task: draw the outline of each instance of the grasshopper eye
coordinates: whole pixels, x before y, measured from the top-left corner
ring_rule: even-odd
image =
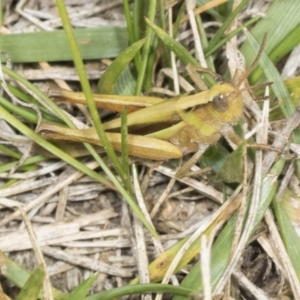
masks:
[[[223,94],[219,94],[215,96],[214,96],[212,101],[212,105],[214,109],[220,112],[226,112],[228,110],[229,106],[228,100],[226,96]]]

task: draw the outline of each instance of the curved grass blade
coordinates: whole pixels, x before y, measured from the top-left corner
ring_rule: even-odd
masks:
[[[296,272],[298,278],[300,278],[300,242],[299,237],[296,232],[294,227],[283,206],[280,200],[275,198],[273,201],[274,212],[279,228],[280,233],[287,252],[293,266]],[[288,195],[283,195],[283,197],[292,197],[289,193]]]
[[[47,158],[44,157],[40,155],[36,155],[38,156],[33,156],[25,160],[23,164],[22,163],[22,167],[25,166],[31,165],[33,164],[37,164],[46,160]],[[5,164],[1,164],[0,167],[0,173],[9,171],[10,170],[18,164],[17,160],[16,162],[12,162]]]
[[[125,68],[129,65],[130,61],[135,57],[138,52],[145,43],[146,39],[143,39],[133,44],[122,52],[113,62],[106,70],[105,72],[99,81],[97,88],[98,92],[101,94],[114,94],[114,90],[118,80],[120,77]]]
[[[142,50],[140,67],[138,70],[137,85],[136,83],[135,95],[140,95],[142,90],[142,87],[144,83],[144,79],[146,75],[146,71],[148,63],[149,58],[155,54],[150,52],[151,47],[151,43],[153,43],[152,32],[151,28],[148,25],[146,28],[145,35],[146,41],[144,46]],[[156,8],[157,0],[149,0],[148,3],[149,3],[148,12],[148,18],[152,21],[154,21],[156,12]],[[135,6],[140,6],[140,9],[137,11],[140,12],[143,7],[143,5],[141,5],[140,1],[135,1]],[[139,19],[144,15],[138,14],[134,14],[134,21],[135,19]],[[138,31],[141,27],[142,26],[135,26],[135,27]],[[140,23],[138,20],[136,21]]]
[[[41,289],[43,285],[43,282],[45,274],[44,270],[42,265],[39,265],[32,273],[22,288],[16,300],[33,300],[38,299]]]
[[[207,57],[213,54],[229,41],[231,38],[239,33],[243,30],[243,26],[238,26],[238,28],[231,32],[215,43],[213,44],[209,44],[209,45],[205,51],[205,57]],[[244,27],[248,27],[254,23],[256,23],[261,17],[258,16],[244,23]]]
[[[145,19],[147,23],[154,31],[157,35],[169,49],[175,53],[178,58],[182,60],[183,63],[187,64],[191,64],[197,66],[199,66],[199,62],[179,43],[160,28],[149,20],[149,19],[145,18]],[[209,74],[204,72],[203,76],[208,87],[209,86],[213,86],[216,82],[214,78]]]
[[[186,300],[187,300],[193,295],[194,291],[189,289],[184,288],[165,284],[139,284],[137,285],[130,285],[117,288],[107,291],[91,296],[87,297],[86,300],[107,300],[116,299],[123,296],[130,295],[138,294],[157,293],[171,293],[175,295],[180,295]]]
[[[118,79],[118,80],[114,88],[114,94],[121,95],[134,95],[136,83],[136,79],[133,75],[129,67],[126,67]]]
[[[17,81],[23,85],[41,100],[43,105],[53,114],[58,118],[68,125],[70,127],[75,127],[73,124],[64,112],[50,99],[47,96],[31,83],[27,80],[15,72],[4,66],[2,66],[2,69],[3,73],[7,75],[13,79]]]
[[[98,275],[99,274],[94,274],[84,281],[73,290],[68,296],[65,300],[69,300],[84,299],[91,288]]]
[[[157,35],[170,49],[171,50],[183,61],[183,63],[187,64],[200,65],[197,61],[181,44],[176,41],[160,28],[149,20],[148,18],[145,18],[145,20],[150,27],[154,30]]]
[[[121,115],[121,134],[122,152],[122,163],[124,167],[126,175],[129,177],[130,174],[129,169],[129,162],[128,147],[127,138],[128,134],[127,119],[127,114],[126,109],[123,109]]]

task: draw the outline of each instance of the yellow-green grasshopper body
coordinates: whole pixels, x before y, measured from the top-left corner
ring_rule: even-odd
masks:
[[[188,153],[195,152],[204,145],[209,145],[215,143],[221,136],[224,129],[237,122],[241,115],[243,110],[243,106],[242,95],[238,88],[233,85],[226,83],[220,83],[207,90],[191,95],[183,95],[159,102],[159,98],[145,97],[127,97],[131,102],[137,100],[139,104],[134,109],[130,108],[130,112],[127,116],[127,124],[129,133],[127,141],[129,155],[154,160],[165,160],[175,158],[179,158]],[[43,122],[40,128],[40,133],[45,137],[49,139],[74,141],[79,142],[85,142],[101,146],[102,145],[95,130],[91,128],[83,130],[75,129],[71,129],[56,125]],[[112,132],[120,129],[121,123],[120,117],[104,124],[107,135],[115,150],[121,151],[121,135],[117,132]],[[67,92],[62,91],[57,98],[63,99],[65,96],[68,101],[79,103],[78,97]],[[116,101],[108,99],[115,96],[106,96],[104,101],[99,101],[98,106],[118,110],[108,102],[112,101],[114,105]],[[120,101],[120,110],[123,105],[127,107],[125,97],[117,96]],[[139,109],[144,104],[146,107]],[[143,132],[142,136],[137,132]]]

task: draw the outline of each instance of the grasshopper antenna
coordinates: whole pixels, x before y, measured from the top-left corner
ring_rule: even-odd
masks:
[[[238,88],[246,78],[252,73],[254,69],[257,65],[264,49],[266,43],[267,37],[267,33],[265,33],[263,39],[258,53],[255,59],[240,80],[237,85]]]

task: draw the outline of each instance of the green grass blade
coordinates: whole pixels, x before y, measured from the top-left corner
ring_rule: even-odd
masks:
[[[99,93],[102,94],[114,94],[114,90],[118,80],[120,77],[125,68],[128,66],[132,59],[136,56],[138,52],[145,43],[145,40],[140,40],[129,47],[120,54],[106,70],[102,76],[98,84],[97,88]]]
[[[165,45],[169,47],[169,49],[173,51],[183,63],[188,64],[199,65],[199,64],[195,58],[189,53],[189,51],[174,39],[171,37],[164,31],[163,30],[148,19],[147,18],[145,19],[147,23],[155,32],[159,38],[163,41]]]
[[[31,275],[28,271],[20,266],[15,262],[9,258],[3,253],[0,250],[1,270],[1,274],[6,278],[15,284],[17,287],[22,288]],[[57,300],[64,300],[66,296],[67,295],[53,288],[52,291],[53,291],[54,299]]]
[[[22,288],[16,299],[17,300],[33,300],[38,299],[41,289],[43,285],[43,282],[45,274],[44,270],[42,265],[39,265],[32,273]]]
[[[128,0],[123,0],[123,5],[124,13],[127,25],[127,29],[129,38],[129,44],[132,45],[133,43],[137,41],[137,39],[135,35],[135,31],[133,26],[132,15],[130,9],[130,5]],[[140,69],[141,59],[140,53],[138,52],[134,58],[134,64],[136,69],[138,70]]]
[[[140,284],[136,285],[130,285],[117,288],[107,291],[91,296],[87,297],[86,300],[109,300],[118,298],[123,296],[130,295],[138,294],[155,293],[172,293],[175,295],[180,295],[186,300],[190,299],[194,291],[189,289],[184,288],[165,284]]]
[[[218,173],[221,169],[226,160],[229,155],[229,151],[220,143],[216,143],[208,148],[203,155],[200,160],[200,164],[202,168],[209,167],[213,169],[215,173]]]
[[[229,41],[231,38],[239,33],[243,30],[243,27],[247,27],[258,21],[261,17],[259,16],[256,17],[244,23],[244,26],[240,26],[236,29],[221,39],[217,42],[213,44],[209,44],[209,45],[205,51],[205,57],[207,57],[213,54]]]
[[[170,36],[164,31],[148,19],[147,18],[145,19],[148,25],[153,29],[156,34],[170,50],[174,52],[179,59],[182,60],[183,63],[188,64],[199,66],[199,64],[197,60],[190,54],[188,50],[183,47],[183,46]],[[212,86],[216,83],[215,79],[213,79],[211,75],[207,73],[203,73],[204,80],[207,85],[208,86]]]
[[[136,81],[136,79],[132,73],[129,67],[126,67],[118,79],[117,83],[114,89],[114,94],[125,95],[133,95],[135,91]]]
[[[29,158],[28,158],[23,162],[22,166],[27,166],[33,164],[37,164],[46,160],[47,158],[44,157],[40,155],[36,155],[38,156],[33,156]],[[5,164],[1,164],[0,167],[0,173],[6,172],[10,170],[18,164],[17,160],[16,162],[13,162]]]
[[[1,145],[0,143],[0,153],[2,153],[6,155],[7,156],[14,158],[19,159],[21,158],[21,154],[17,153],[19,152],[13,151],[13,150],[9,148],[4,145]]]
[[[84,281],[73,290],[68,296],[65,300],[75,300],[84,299],[91,288],[98,275],[99,274],[94,274]]]
[[[130,45],[136,42],[133,25],[131,12],[130,9],[130,5],[128,0],[123,0],[123,8],[126,21],[128,34],[129,37],[129,41]]]
[[[9,55],[12,62],[27,63],[31,62],[52,61],[72,61],[72,56],[64,30],[57,30],[57,31],[26,33],[5,35],[3,34],[0,35],[0,47],[2,51],[6,51]],[[121,53],[128,45],[128,36],[125,28],[119,27],[106,26],[104,27],[81,29],[75,29],[74,32],[75,37],[78,44],[80,53],[83,59],[93,59],[110,58],[115,57]]]
[[[21,107],[16,105],[10,101],[2,97],[0,97],[0,105],[10,112],[17,115],[23,119],[31,123],[37,124],[38,120],[37,114],[36,113],[33,109],[25,107]],[[60,120],[56,118],[42,112],[42,118],[48,121],[50,121],[58,123]]]
[[[31,83],[27,80],[15,72],[4,66],[2,66],[3,73],[22,84],[42,101],[42,105],[52,113],[58,118],[68,125],[68,126],[73,128],[75,127],[73,124],[64,112],[50,99],[47,96]]]
[[[229,14],[228,18],[224,21],[222,25],[216,33],[213,38],[209,43],[210,47],[214,47],[219,42],[221,38],[232,22],[244,7],[247,3],[250,0],[243,0],[233,12]]]
[[[141,60],[141,64],[139,70],[137,79],[137,83],[135,91],[135,95],[140,95],[142,91],[142,87],[144,82],[144,79],[146,74],[146,70],[150,53],[151,44],[153,41],[152,32],[151,28],[147,25],[145,35],[146,41],[142,50]],[[149,0],[149,2],[148,17],[150,21],[154,21],[155,17],[156,9],[156,5],[157,1],[155,0]]]
[[[121,115],[121,133],[122,151],[122,164],[127,175],[129,178],[129,162],[128,147],[127,138],[128,134],[127,119],[127,114],[126,109],[123,109]]]
[[[286,250],[294,268],[298,278],[300,278],[300,242],[299,237],[296,232],[294,227],[283,206],[281,200],[274,198],[273,203],[274,211],[278,226],[279,226],[279,231],[286,249]],[[283,195],[283,197],[290,196],[292,195]]]
[[[285,103],[281,106],[284,113],[287,118],[291,116],[294,112],[294,108],[292,100],[279,72],[274,65],[263,50],[259,61],[260,65],[263,69],[268,81],[273,82],[272,88],[276,97],[281,100]],[[244,32],[247,38],[247,39],[253,50],[252,53],[259,53],[260,45],[254,36],[245,28]]]

